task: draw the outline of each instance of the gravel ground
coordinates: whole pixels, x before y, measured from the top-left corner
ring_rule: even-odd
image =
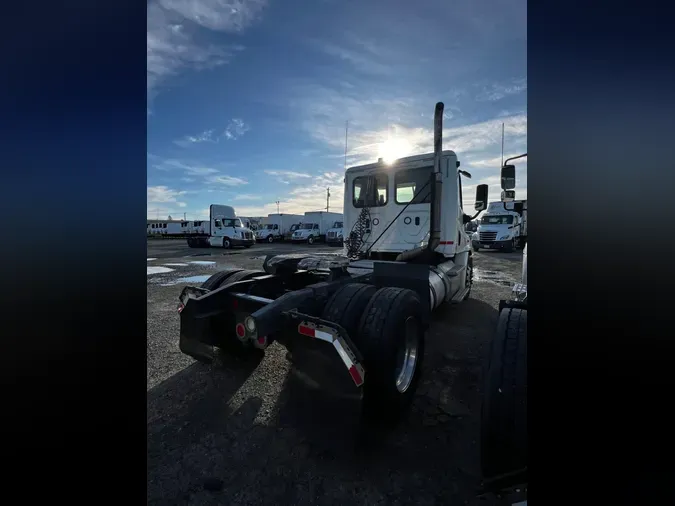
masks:
[[[345,419],[330,418],[337,430],[331,429],[316,417],[328,407],[315,397],[313,401],[294,396],[295,389],[283,346],[273,344],[259,363],[222,357],[212,366],[203,365],[180,353],[178,346],[179,319],[176,310],[178,295],[184,283],[199,284],[212,273],[225,267],[260,268],[265,255],[307,250],[306,245],[255,245],[252,249],[218,250],[188,249],[182,241],[165,240],[148,242],[148,267],[173,270],[147,276],[148,504],[295,504],[300,505],[357,504],[494,504],[492,499],[475,497],[480,480],[478,453],[481,372],[483,357],[496,324],[498,300],[509,297],[511,285],[520,277],[521,253],[480,252],[475,254],[476,279],[470,300],[457,306],[446,306],[436,312],[427,339],[423,378],[410,417],[400,426],[365,447],[357,445]],[[335,248],[316,245],[310,251],[337,252]]]

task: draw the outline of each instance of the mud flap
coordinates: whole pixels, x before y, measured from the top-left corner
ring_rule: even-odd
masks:
[[[212,345],[202,342],[194,336],[202,335],[204,332],[202,328],[206,326],[210,323],[207,319],[196,319],[192,318],[189,325],[185,325],[186,319],[181,318],[179,345],[181,352],[190,356],[201,362],[208,364],[212,363],[214,358],[214,349]]]
[[[347,366],[354,356],[348,345],[343,349],[341,343],[336,346],[333,342],[298,333],[286,343],[292,368],[287,380],[288,401],[293,407],[293,412],[303,414],[293,423],[302,425],[303,430],[311,432],[317,431],[317,436],[329,446],[329,450],[340,451],[347,441],[354,442],[362,430],[362,417],[363,383],[365,375],[358,361],[354,361],[359,370],[355,371]],[[342,353],[337,350],[342,347]]]

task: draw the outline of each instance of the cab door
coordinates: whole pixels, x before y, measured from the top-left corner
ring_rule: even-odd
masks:
[[[418,244],[425,239],[429,230],[431,191],[431,176],[434,168],[430,166],[398,170],[394,177],[394,202],[397,208],[397,213],[403,211],[396,221],[397,231],[403,242],[411,244]]]

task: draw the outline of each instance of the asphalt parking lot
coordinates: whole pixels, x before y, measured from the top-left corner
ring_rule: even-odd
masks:
[[[178,347],[179,318],[176,310],[178,293],[186,283],[198,285],[216,271],[227,267],[260,268],[266,254],[313,251],[338,253],[339,249],[322,245],[260,244],[248,249],[191,249],[181,240],[149,240],[147,256],[147,436],[148,504],[292,504],[296,505],[391,504],[494,504],[492,499],[475,497],[480,480],[479,457],[479,422],[482,361],[495,326],[499,299],[508,298],[512,286],[520,277],[522,253],[475,252],[475,280],[471,298],[460,305],[443,307],[436,312],[427,339],[423,378],[409,419],[365,449],[355,444],[351,433],[325,429],[311,417],[321,406],[297,405],[289,392],[289,368],[283,347],[276,343],[269,348],[260,364],[223,357],[213,366],[205,366],[182,354]]]

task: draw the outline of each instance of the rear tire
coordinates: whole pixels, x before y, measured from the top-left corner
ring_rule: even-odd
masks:
[[[222,243],[222,247],[225,249],[230,249],[231,247],[231,243],[229,238],[225,237],[224,236]]]
[[[486,479],[527,467],[528,440],[527,425],[527,311],[522,309],[506,308],[500,314],[497,328],[491,344],[488,364],[484,379],[483,403],[481,410],[481,465],[483,474]]]
[[[359,323],[359,330],[354,336],[353,340],[363,355],[366,374],[364,388],[363,413],[367,420],[383,423],[394,423],[406,414],[415,394],[421,373],[424,354],[423,306],[417,294],[411,290],[397,287],[386,287],[377,290],[366,305]]]
[[[213,290],[219,287],[231,276],[236,273],[241,271],[243,269],[227,269],[222,271],[218,272],[210,277],[203,283],[202,283],[201,287],[209,290]]]
[[[367,304],[377,290],[375,286],[359,283],[349,283],[341,287],[330,297],[323,310],[322,315],[323,319],[336,323],[343,327],[347,332],[350,337],[353,341],[358,331],[359,323],[361,317]]]
[[[516,244],[515,239],[516,238],[512,239],[509,245],[504,248],[505,252],[509,253],[513,252],[516,248]]]
[[[307,240],[309,245],[315,244],[314,243],[314,237],[310,235]]]

